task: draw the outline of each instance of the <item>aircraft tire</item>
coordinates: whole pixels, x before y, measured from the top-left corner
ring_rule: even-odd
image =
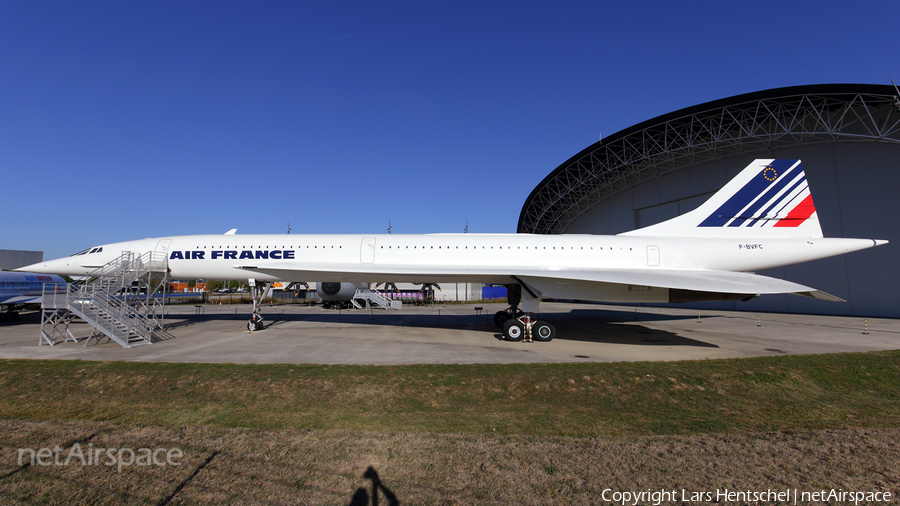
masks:
[[[506,311],[497,311],[493,317],[495,325],[500,328],[504,328],[505,323],[510,319],[510,314]]]
[[[503,338],[509,341],[516,342],[523,340],[524,335],[524,325],[516,319],[510,319],[504,324],[503,331]]]
[[[556,337],[556,329],[551,323],[544,321],[538,321],[532,326],[533,340],[540,342],[548,342]]]

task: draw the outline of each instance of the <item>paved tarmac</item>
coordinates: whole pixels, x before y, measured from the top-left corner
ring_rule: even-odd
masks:
[[[535,363],[550,362],[667,361],[900,349],[900,319],[868,319],[868,334],[864,334],[865,324],[863,318],[712,311],[695,310],[558,303],[542,303],[540,317],[555,324],[559,336],[550,343],[506,342],[492,322],[492,313],[505,307],[501,304],[481,304],[483,315],[474,314],[476,305],[405,306],[401,311],[366,310],[340,311],[295,305],[264,306],[265,330],[249,333],[246,328],[250,305],[169,306],[166,322],[167,339],[128,350],[114,343],[63,342],[55,346],[39,345],[40,313],[23,314],[17,322],[0,322],[0,358],[109,360],[126,361],[236,363],[403,364],[442,363]],[[89,326],[78,320],[69,327],[75,337],[84,338],[92,333]]]

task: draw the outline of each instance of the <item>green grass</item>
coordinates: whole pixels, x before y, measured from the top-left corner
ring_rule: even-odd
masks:
[[[559,436],[679,434],[897,426],[900,421],[900,351],[682,362],[396,366],[260,365],[0,360],[0,419],[103,421],[145,425],[241,427],[269,429],[308,429]]]

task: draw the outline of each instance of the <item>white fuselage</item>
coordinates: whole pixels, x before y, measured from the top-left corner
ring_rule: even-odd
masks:
[[[169,277],[174,279],[257,280],[270,281],[433,282],[462,281],[509,284],[511,274],[518,272],[590,271],[594,269],[672,269],[746,272],[803,262],[872,247],[876,242],[867,239],[811,238],[796,239],[643,237],[574,235],[484,234],[372,235],[197,235],[147,239],[104,245],[102,251],[72,256],[28,266],[31,271],[78,276],[87,274],[127,251],[142,253],[149,251],[163,252],[168,259]]]
[[[748,272],[834,256],[887,243],[868,239],[823,238],[817,214],[800,160],[756,159],[697,209],[663,222],[615,236],[498,234],[366,235],[236,235],[232,231],[223,235],[203,235],[157,238],[94,247],[73,256],[26,267],[37,272],[84,275],[118,257],[122,252],[153,253],[166,260],[170,278],[229,280],[329,282],[400,282],[423,283],[466,282],[503,284],[521,286],[524,312],[535,312],[541,298],[564,298],[616,302],[676,302],[744,299],[763,294],[790,293],[828,300],[842,300],[810,287]]]

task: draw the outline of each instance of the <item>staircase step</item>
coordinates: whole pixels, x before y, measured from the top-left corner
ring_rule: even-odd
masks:
[[[160,325],[154,317],[141,313],[141,307],[146,307],[141,301],[122,292],[134,286],[134,282],[149,279],[152,272],[165,272],[165,259],[154,259],[154,252],[141,255],[134,253],[124,253],[118,258],[90,274],[91,282],[70,284],[66,300],[66,308],[74,314],[87,322],[98,331],[125,347],[152,343],[153,329]],[[165,308],[164,300],[160,305],[157,300],[150,307]],[[155,265],[156,270],[150,268]]]

